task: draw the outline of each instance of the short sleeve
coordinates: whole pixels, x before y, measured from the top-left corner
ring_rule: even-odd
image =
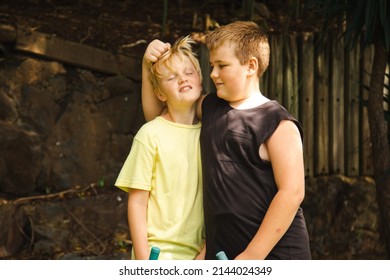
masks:
[[[146,143],[142,142],[143,137],[135,137],[129,154],[121,170],[114,185],[123,190],[128,192],[130,188],[151,191],[153,173],[155,164],[155,153],[153,148],[150,143]]]

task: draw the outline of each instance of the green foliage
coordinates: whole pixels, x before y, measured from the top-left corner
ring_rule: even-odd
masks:
[[[387,53],[390,53],[390,3],[386,0],[306,0],[305,2],[306,8],[311,9],[316,11],[325,17],[325,23],[324,27],[327,28],[333,24],[331,23],[336,23],[339,28],[343,28],[344,32],[345,40],[347,46],[352,49],[358,42],[361,35],[363,35],[362,39],[363,47],[365,47],[378,41],[381,41],[386,50]]]
[[[52,188],[48,186],[46,186],[45,189],[46,194],[50,194],[52,192]]]
[[[102,188],[105,186],[105,182],[104,178],[101,178],[100,180],[99,178],[98,185],[101,189]]]
[[[167,21],[168,5],[168,0],[164,0],[164,8],[163,12],[162,27],[162,36],[166,36],[167,34]]]
[[[323,16],[325,20],[324,26],[324,30],[335,24],[342,29],[346,45],[351,51],[361,40],[363,48],[380,41],[386,50],[388,63],[390,63],[390,3],[386,0],[305,0],[306,9],[314,10]],[[390,107],[390,96],[384,91],[383,96],[384,101]],[[385,110],[384,114],[386,121],[390,122],[390,112]],[[370,93],[370,86],[362,84],[362,87]],[[367,106],[367,100],[361,100],[362,104]],[[384,84],[385,87],[389,93],[389,84]],[[389,74],[385,74],[388,78]]]
[[[242,3],[243,8],[246,20],[253,20],[253,16],[254,4],[255,0],[243,0]]]

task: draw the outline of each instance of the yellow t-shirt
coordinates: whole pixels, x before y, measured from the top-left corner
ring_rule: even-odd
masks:
[[[143,125],[134,138],[131,150],[117,178],[115,185],[125,191],[131,188],[150,191],[147,217],[149,246],[158,246],[161,250],[159,259],[178,260],[194,259],[201,249],[204,243],[204,228],[203,207],[202,176],[199,139],[201,124],[191,125],[184,125],[168,121],[161,117],[157,118]]]

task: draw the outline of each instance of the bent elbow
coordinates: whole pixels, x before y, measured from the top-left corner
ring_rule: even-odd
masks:
[[[290,193],[290,200],[293,206],[294,205],[297,209],[300,206],[303,201],[305,197],[305,191],[301,189],[298,189]]]

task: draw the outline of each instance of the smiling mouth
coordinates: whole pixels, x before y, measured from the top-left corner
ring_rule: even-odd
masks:
[[[179,92],[183,93],[187,92],[193,88],[190,86],[185,86],[181,88],[180,87]]]

